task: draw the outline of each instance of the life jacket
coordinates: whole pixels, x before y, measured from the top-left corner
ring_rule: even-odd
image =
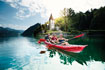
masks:
[[[52,37],[51,39],[53,40],[57,40],[57,37]]]

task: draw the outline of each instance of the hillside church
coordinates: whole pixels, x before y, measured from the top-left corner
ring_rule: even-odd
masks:
[[[50,30],[54,30],[55,26],[54,21],[54,19],[51,13],[49,20],[49,28]]]

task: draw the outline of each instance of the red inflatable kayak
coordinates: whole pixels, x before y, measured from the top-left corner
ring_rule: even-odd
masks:
[[[73,52],[77,53],[82,51],[87,45],[69,45],[65,46],[53,44],[49,42],[48,43],[45,39],[41,39],[38,41],[39,45],[42,41],[43,42],[45,43],[47,47],[52,47],[64,50],[64,51]]]

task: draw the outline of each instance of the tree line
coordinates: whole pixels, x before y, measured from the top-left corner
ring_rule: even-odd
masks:
[[[64,8],[65,9],[61,11],[61,14],[62,16],[56,19],[55,20],[55,25],[61,27],[59,28],[63,31],[69,32],[73,30],[77,30],[81,31],[86,30],[97,30],[95,31],[101,30],[105,30],[104,23],[105,25],[105,7],[102,7],[98,9],[93,9],[89,10],[84,13],[83,12],[75,13],[75,11],[73,9],[69,8],[70,9]]]

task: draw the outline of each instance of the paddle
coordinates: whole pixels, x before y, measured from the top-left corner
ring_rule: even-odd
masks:
[[[81,35],[78,35],[68,40],[71,40],[77,38],[84,36],[84,34],[79,34]]]

